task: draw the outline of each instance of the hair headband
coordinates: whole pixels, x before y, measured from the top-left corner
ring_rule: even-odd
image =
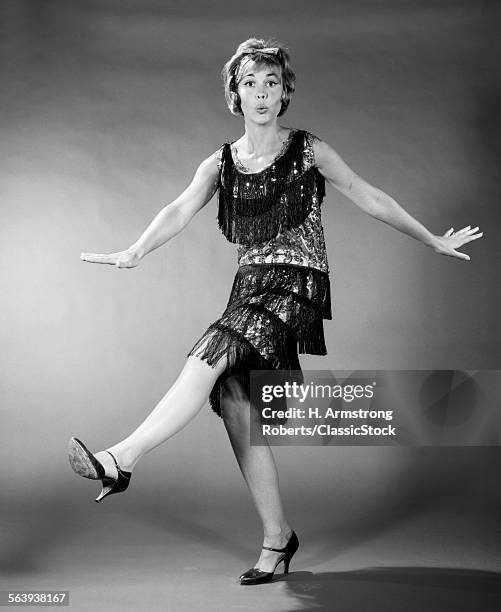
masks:
[[[244,54],[263,53],[268,54],[272,54],[276,55],[278,53],[279,49],[278,47],[267,47],[269,48],[254,49],[254,48],[244,52]]]

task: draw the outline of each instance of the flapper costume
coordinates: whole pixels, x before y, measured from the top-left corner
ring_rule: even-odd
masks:
[[[229,376],[234,376],[249,397],[250,370],[282,370],[286,373],[301,370],[298,354],[326,355],[323,319],[332,319],[329,273],[321,215],[321,205],[325,192],[325,181],[315,164],[313,145],[315,135],[302,130],[291,130],[282,148],[272,163],[259,172],[250,172],[241,164],[231,143],[225,143],[217,152],[219,171],[219,185],[218,224],[227,239],[237,245],[238,268],[226,309],[220,318],[210,325],[188,354],[198,356],[214,367],[225,354],[228,358],[228,366],[215,383],[209,398],[212,409],[221,417],[221,386]],[[286,419],[266,419],[270,423],[284,422]]]

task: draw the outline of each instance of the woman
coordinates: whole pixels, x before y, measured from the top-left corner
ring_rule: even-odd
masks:
[[[102,480],[103,488],[96,501],[127,488],[133,468],[140,458],[184,427],[209,399],[212,409],[222,417],[238,462],[263,524],[264,544],[255,566],[240,576],[240,584],[257,584],[271,580],[278,564],[283,561],[285,573],[298,546],[297,536],[290,528],[282,508],[276,468],[269,445],[250,446],[249,428],[257,413],[249,403],[249,370],[277,369],[286,373],[300,369],[298,353],[326,355],[322,319],[331,317],[329,273],[320,211],[326,180],[367,213],[431,247],[438,253],[469,261],[468,256],[456,249],[483,235],[469,226],[454,233],[453,227],[442,236],[433,235],[386,194],[357,176],[330,146],[309,132],[279,126],[277,119],[287,111],[296,83],[287,50],[280,44],[253,38],[242,43],[222,71],[229,111],[243,116],[245,131],[240,140],[225,144],[200,164],[190,185],[180,196],[161,211],[137,241],[125,251],[109,254],[82,253],[83,261],[135,268],[144,256],[177,235],[219,190],[218,224],[228,240],[238,244],[238,268],[228,305],[221,318],[210,326],[193,347],[175,383],[142,424],[125,439],[103,451],[93,454],[76,437],[70,440],[70,465],[80,476]]]

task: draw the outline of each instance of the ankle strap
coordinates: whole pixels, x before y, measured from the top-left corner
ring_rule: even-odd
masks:
[[[105,450],[105,452],[107,452],[112,457],[118,472],[122,474],[127,477],[130,475],[130,472],[126,472],[122,470],[120,466],[118,464],[115,457],[114,456],[109,450]]]
[[[112,457],[116,467],[117,467],[118,470],[119,468],[119,466],[117,462],[115,457],[114,456],[110,451],[106,450],[104,451],[107,452]]]
[[[263,546],[261,547],[264,549],[265,549],[277,552],[285,552],[287,548],[287,544],[285,547],[280,549],[271,547]]]
[[[285,547],[280,549],[266,546],[262,546],[262,548],[276,552],[286,552],[291,543],[291,541],[295,535],[295,534],[294,530],[292,530],[287,543]]]

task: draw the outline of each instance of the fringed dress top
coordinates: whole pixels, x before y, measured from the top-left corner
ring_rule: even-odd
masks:
[[[218,224],[226,239],[238,245],[238,269],[227,306],[221,317],[210,325],[188,354],[198,356],[214,367],[222,357],[227,356],[229,365],[216,382],[209,397],[212,409],[221,417],[222,382],[233,375],[249,397],[250,370],[268,370],[301,371],[298,354],[326,355],[323,319],[332,319],[329,274],[321,215],[321,206],[325,193],[325,181],[315,164],[313,148],[314,134],[301,130],[291,130],[280,151],[271,164],[259,172],[249,172],[238,159],[234,145],[225,142],[217,152],[219,175]],[[283,419],[267,419],[266,422],[283,423]]]

